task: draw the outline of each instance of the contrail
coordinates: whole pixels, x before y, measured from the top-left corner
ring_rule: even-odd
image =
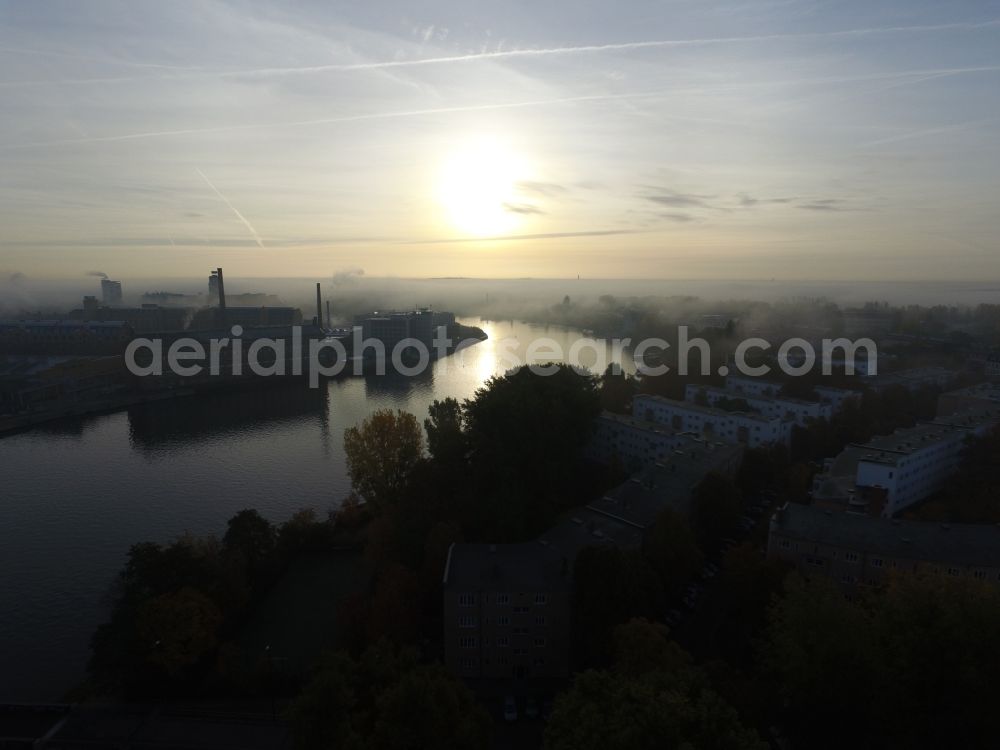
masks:
[[[887,34],[926,33],[946,31],[975,30],[1000,26],[1000,18],[981,22],[960,22],[930,25],[895,26],[861,28],[833,31],[795,32],[759,35],[637,41],[591,45],[574,45],[544,48],[528,48],[488,51],[456,55],[401,60],[397,59],[365,62],[215,71],[194,71],[157,77],[163,79],[199,77],[235,77],[251,75],[277,76],[329,72],[345,72],[445,64],[475,61],[594,53],[678,47],[719,45],[790,40],[861,37]],[[0,87],[56,85],[76,85],[133,80],[151,80],[147,78],[128,78],[121,77],[47,81],[22,81],[0,82]]]
[[[0,150],[12,150],[63,145],[72,145],[146,139],[150,138],[264,129],[278,127],[298,127],[428,115],[519,108],[542,105],[604,100],[664,96],[663,92],[577,96],[492,104],[392,111],[307,120],[254,123],[203,128],[192,128],[172,130],[150,131],[117,135],[47,141],[0,146]]]
[[[875,140],[860,144],[860,148],[865,148],[897,142],[917,138],[940,134],[969,128],[980,123],[977,120],[953,125],[910,131],[904,133]]]
[[[233,212],[246,227],[253,237],[256,243],[260,248],[264,248],[264,244],[255,229],[251,224],[230,201],[226,198],[200,169],[196,169],[196,171],[206,183],[216,194]]]

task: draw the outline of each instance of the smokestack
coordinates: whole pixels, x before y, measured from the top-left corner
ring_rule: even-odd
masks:
[[[328,329],[332,329],[332,324],[330,304],[329,300],[326,301],[327,327]]]
[[[322,310],[321,289],[321,285],[318,281],[316,284],[316,326],[322,326],[323,317]]]
[[[226,324],[226,301],[224,283],[223,269],[220,267],[216,269],[216,273],[218,280],[219,315],[220,322],[224,327]]]

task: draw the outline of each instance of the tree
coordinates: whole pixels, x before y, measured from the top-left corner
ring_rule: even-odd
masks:
[[[711,748],[721,750],[763,750],[766,746],[753,731],[743,727],[734,709],[712,691],[704,674],[692,665],[690,657],[667,638],[666,629],[643,620],[634,620],[617,628],[615,634],[617,660],[613,671],[587,671],[577,675],[571,689],[559,695],[544,736],[546,750],[603,750],[611,747],[622,750],[651,750],[663,748]]]
[[[687,583],[698,574],[702,567],[704,559],[693,534],[685,520],[672,510],[666,508],[657,518],[645,541],[643,549],[646,558],[659,575],[666,593],[670,596],[674,595]]]
[[[262,583],[263,574],[268,567],[275,549],[277,536],[274,526],[253,509],[244,509],[229,520],[223,542],[226,550],[241,555],[246,564],[249,577],[254,584]]]
[[[626,414],[630,412],[632,399],[637,389],[635,379],[624,373],[619,365],[610,363],[601,377],[600,390],[601,407],[605,410],[617,413]]]
[[[476,483],[474,524],[481,529],[503,529],[506,536],[520,538],[549,526],[556,511],[580,501],[577,494],[583,450],[589,440],[594,420],[601,413],[596,378],[578,372],[566,365],[546,365],[548,374],[536,373],[526,366],[502,376],[493,377],[464,404],[465,424],[470,450],[470,473]]]
[[[611,659],[612,633],[614,627],[635,617],[642,617],[653,620],[661,619],[666,609],[661,585],[655,572],[641,555],[635,552],[624,552],[612,546],[586,547],[578,553],[573,565],[573,632],[578,659],[582,664],[603,666]]]
[[[737,530],[742,505],[740,492],[730,479],[720,474],[713,472],[706,475],[694,490],[691,516],[694,533],[703,552],[711,552],[719,548],[722,540],[733,535]]]
[[[323,750],[334,747],[350,750],[361,750],[372,747],[390,750],[412,748],[479,748],[488,746],[490,721],[467,688],[438,665],[418,665],[415,650],[396,648],[385,641],[366,650],[359,658],[353,658],[342,652],[327,654],[289,711],[297,748]]]
[[[428,451],[434,460],[445,465],[452,466],[463,463],[467,449],[467,442],[463,433],[464,418],[461,404],[454,398],[433,401],[429,408],[429,417],[423,421],[427,433]]]
[[[218,630],[222,622],[222,614],[212,601],[202,593],[190,587],[186,587],[174,592],[160,595],[143,603],[138,612],[138,631],[140,639],[148,645],[149,661],[161,667],[170,675],[175,675],[185,668],[197,663],[218,645]]]
[[[421,459],[423,448],[423,439],[417,420],[413,415],[403,411],[377,410],[359,425],[345,430],[344,446],[347,459],[347,468],[354,488],[363,499],[378,511],[390,505],[397,500],[404,487],[410,473]]]

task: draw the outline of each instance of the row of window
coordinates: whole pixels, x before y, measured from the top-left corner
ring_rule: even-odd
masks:
[[[468,629],[477,627],[478,619],[475,615],[460,615],[458,619],[458,624],[459,628]],[[510,626],[511,622],[511,617],[506,615],[501,615],[497,617],[497,626]],[[547,624],[546,616],[537,614],[534,618],[534,624],[537,626],[543,626]],[[514,628],[515,635],[521,631],[527,632],[527,628]],[[490,621],[488,617],[483,619],[484,625],[489,625]]]
[[[467,670],[475,669],[478,665],[478,659],[466,657],[460,660],[460,665],[462,669]],[[501,656],[497,658],[497,664],[501,666],[506,666],[510,665],[510,658],[506,656]],[[539,657],[532,660],[532,666],[536,668],[545,666],[545,659]],[[489,659],[482,659],[483,666],[489,666],[491,662]]]
[[[891,567],[896,568],[898,563],[893,560],[886,561],[880,557],[872,557],[867,560],[869,566],[875,568]],[[842,560],[849,563],[860,563],[861,557],[858,552],[845,551]],[[807,564],[817,567],[822,567],[826,562],[823,558],[805,555],[804,560]],[[962,568],[951,566],[946,568],[938,568],[938,572],[944,572],[951,576],[962,576]],[[972,577],[979,580],[985,580],[990,576],[987,570],[978,569],[971,572]],[[783,549],[789,549],[793,546],[789,540],[781,540],[779,546]],[[852,583],[856,579],[845,574],[841,579],[846,583]],[[832,558],[837,559],[837,553],[833,552]],[[1000,581],[1000,572],[996,578]],[[795,545],[795,550],[798,551],[798,545]]]
[[[458,593],[458,605],[461,607],[471,607],[476,606],[477,600],[477,593]],[[511,602],[511,594],[499,593],[495,595],[495,604],[500,606],[509,605]],[[546,593],[536,593],[534,596],[534,605],[543,605],[547,604],[548,598]],[[528,606],[517,606],[513,608],[515,613],[526,613],[530,610]],[[489,594],[482,594],[482,603],[485,605],[489,603]]]
[[[459,638],[459,647],[465,649],[477,648],[479,639],[475,636],[463,636]],[[500,648],[505,648],[510,647],[510,636],[498,636],[496,639],[496,646]],[[547,644],[546,638],[541,636],[533,638],[533,646],[537,648],[544,648]],[[490,645],[488,639],[483,639],[483,647]],[[515,655],[523,649],[515,649]]]

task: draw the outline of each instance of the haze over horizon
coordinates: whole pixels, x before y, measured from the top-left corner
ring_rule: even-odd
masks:
[[[326,277],[340,268],[363,268],[369,276],[879,280],[986,280],[998,278],[1000,159],[1000,3],[828,2],[821,0],[524,3],[328,4],[304,0],[275,7],[259,1],[24,3],[0,1],[0,278],[76,279],[96,267],[120,277],[188,277],[222,264],[242,277]]]

